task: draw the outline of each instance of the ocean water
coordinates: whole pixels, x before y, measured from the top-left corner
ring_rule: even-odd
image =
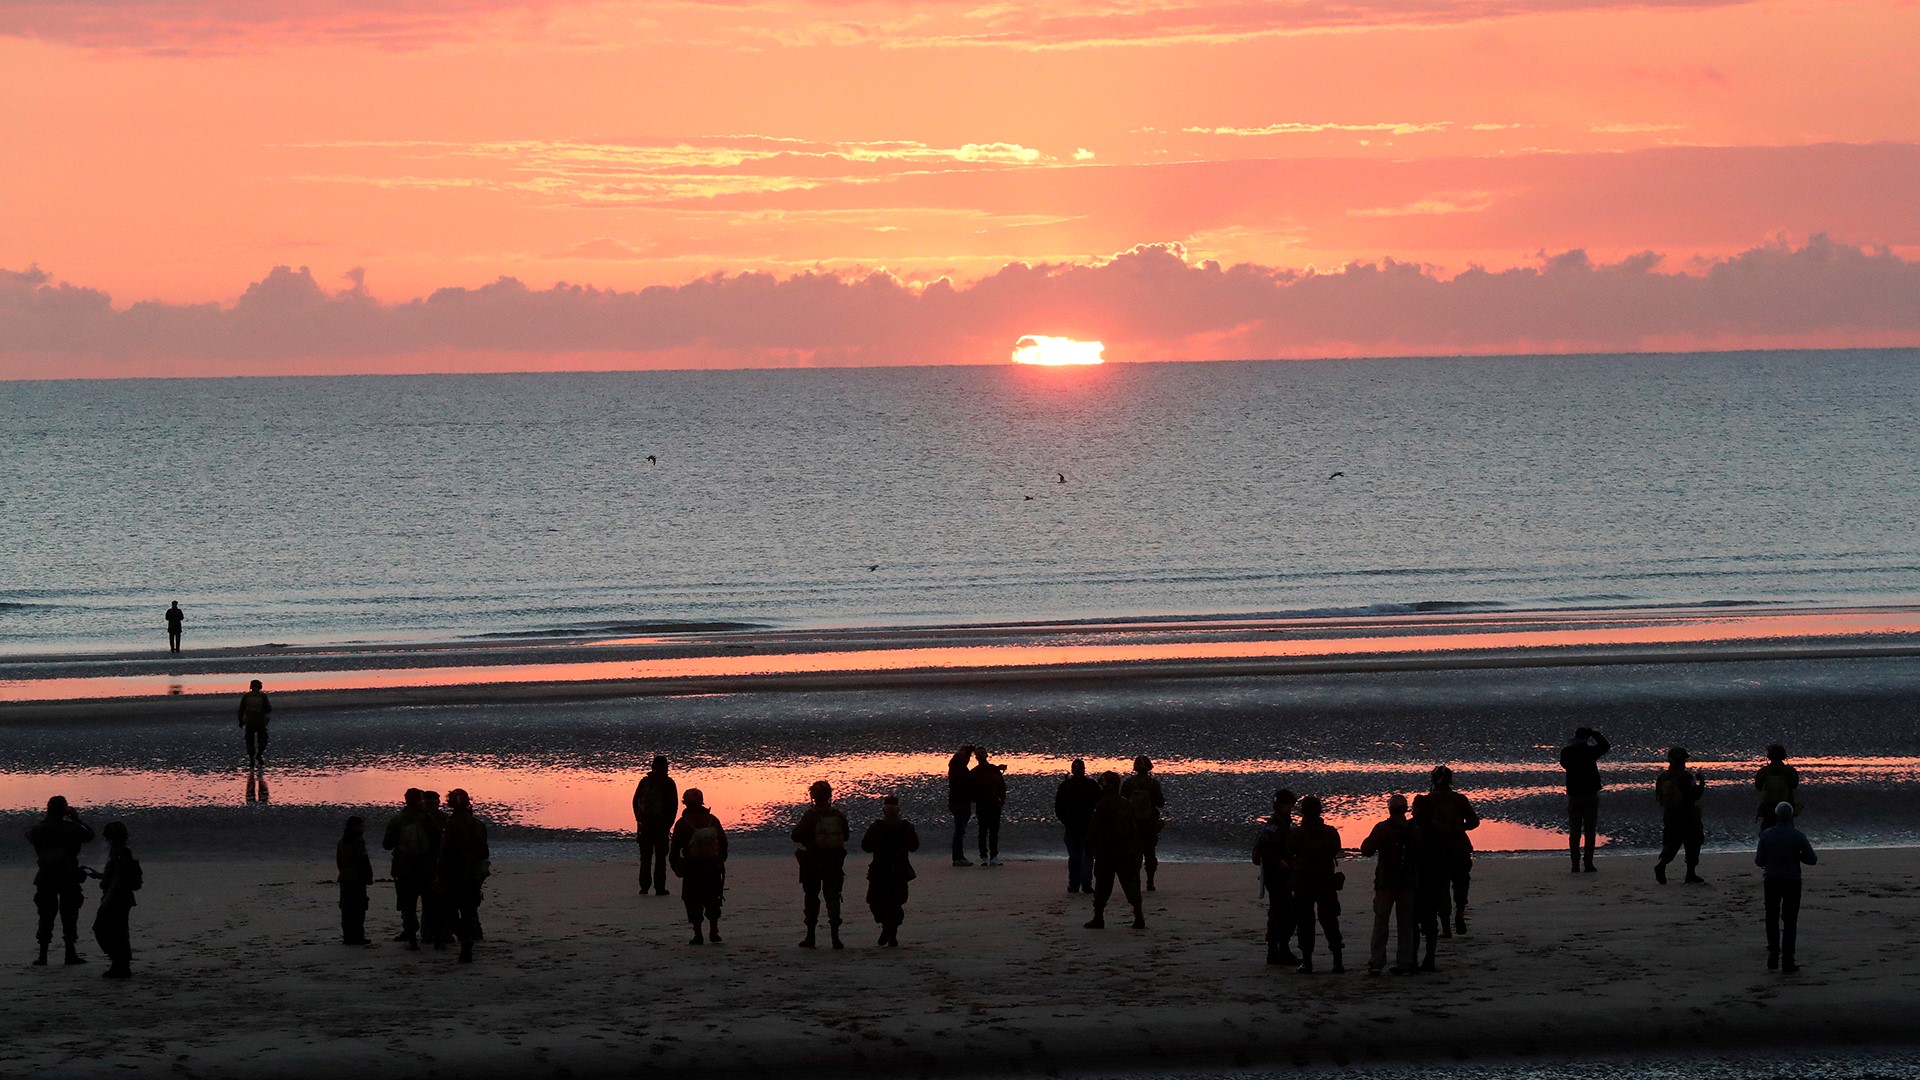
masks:
[[[23,383],[0,384],[0,655],[151,646],[169,599],[187,608],[189,646],[460,638],[715,622],[780,627],[936,624],[1226,613],[1544,608],[1713,602],[1911,602],[1920,596],[1920,351],[1130,365],[1054,370],[1009,367]]]

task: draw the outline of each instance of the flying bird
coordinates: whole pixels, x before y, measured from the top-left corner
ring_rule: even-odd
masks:
[[[1058,473],[1058,483],[1063,484],[1067,483],[1067,479],[1064,475],[1064,473]]]
[[[657,459],[655,455],[649,454],[646,459],[650,464],[657,464]]]
[[[869,567],[869,572],[873,572],[879,570],[879,564],[874,564]]]
[[[1026,495],[1022,497],[1024,501],[1034,501],[1034,496],[1030,495]]]
[[[1328,477],[1328,481],[1345,476],[1344,471],[1335,471]]]

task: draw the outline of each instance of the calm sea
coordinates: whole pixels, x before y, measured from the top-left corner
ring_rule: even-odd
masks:
[[[167,600],[182,601],[192,646],[517,635],[688,622],[789,626],[918,624],[1179,614],[1537,608],[1708,602],[1914,601],[1920,594],[1920,352],[1911,351],[1138,365],[1054,370],[1000,367],[0,384],[0,654],[153,645]]]

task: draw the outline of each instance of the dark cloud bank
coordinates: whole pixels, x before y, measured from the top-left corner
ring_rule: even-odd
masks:
[[[159,362],[190,362],[192,373],[373,370],[375,360],[438,355],[440,369],[459,369],[459,356],[525,357],[529,368],[543,355],[598,356],[603,367],[996,362],[1023,333],[1100,337],[1116,359],[1205,359],[1434,352],[1559,351],[1732,346],[1920,344],[1920,264],[1883,249],[1859,249],[1816,236],[1802,246],[1770,245],[1686,269],[1669,269],[1652,253],[1600,264],[1579,250],[1542,258],[1536,265],[1496,272],[1474,269],[1451,276],[1401,262],[1357,263],[1330,273],[1187,261],[1178,245],[1148,245],[1099,264],[1011,265],[977,283],[915,286],[890,276],[719,274],[675,286],[621,292],[563,284],[536,290],[508,277],[479,288],[446,288],[421,299],[389,304],[370,297],[356,273],[347,289],[329,292],[305,269],[276,268],[231,305],[143,302],[119,309],[101,291],[54,281],[42,270],[0,271],[0,376],[140,375],[180,369]]]

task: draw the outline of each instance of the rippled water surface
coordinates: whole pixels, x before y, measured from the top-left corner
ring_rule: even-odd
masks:
[[[965,622],[1191,613],[1556,607],[1711,601],[1858,601],[1920,598],[1920,361],[1914,351],[1690,356],[1140,365],[1067,370],[979,368],[0,384],[0,494],[0,655],[159,643],[166,601],[183,602],[190,646],[413,638],[712,622],[788,626]]]

